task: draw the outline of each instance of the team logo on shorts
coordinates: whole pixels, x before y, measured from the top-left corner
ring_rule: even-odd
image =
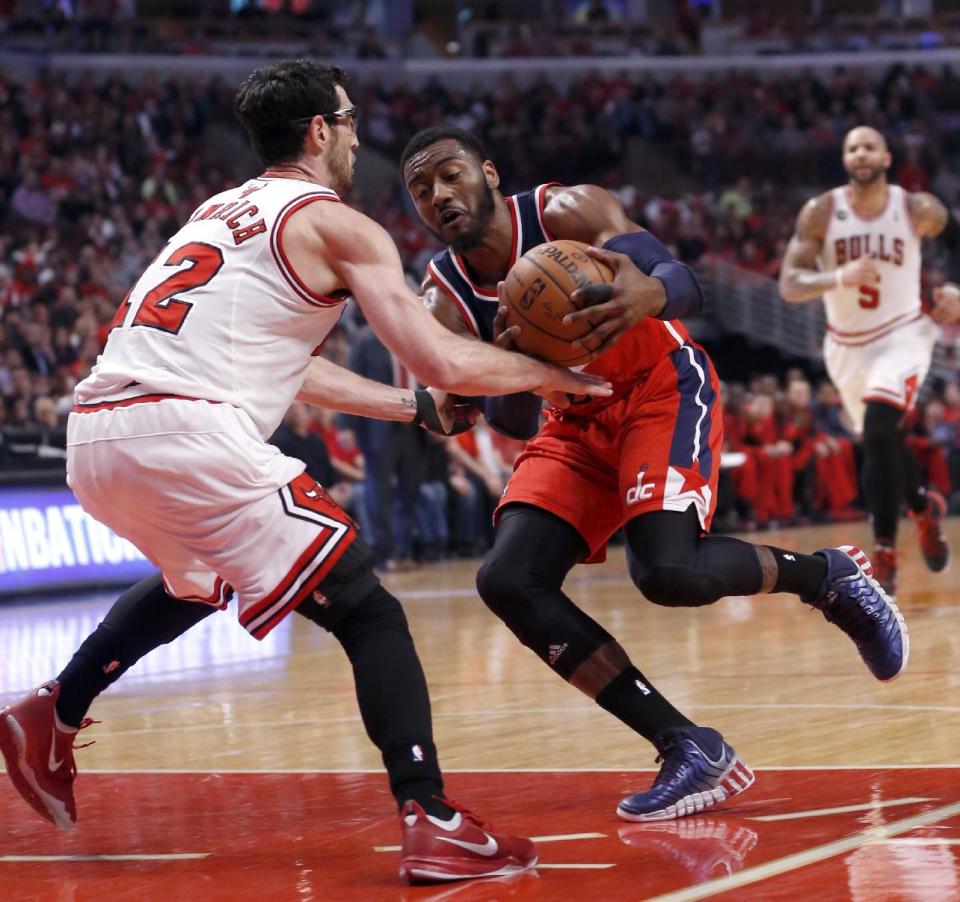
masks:
[[[648,465],[644,464],[640,469],[637,475],[637,480],[636,485],[628,490],[626,494],[626,501],[627,505],[634,505],[644,500],[650,500],[653,496],[655,486],[655,482],[644,482],[644,478]]]

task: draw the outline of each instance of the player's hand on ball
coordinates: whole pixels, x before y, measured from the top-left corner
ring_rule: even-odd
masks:
[[[584,308],[564,317],[565,324],[586,320],[595,326],[592,330],[572,343],[574,347],[582,347],[596,356],[611,348],[634,323],[645,317],[658,314],[667,302],[663,282],[641,272],[627,255],[592,247],[587,250],[591,257],[608,265],[615,272],[612,283],[589,285],[571,294],[571,300]]]
[[[516,338],[522,327],[518,324],[507,327],[507,318],[509,311],[505,294],[505,283],[501,280],[498,284],[499,307],[493,325],[494,342],[497,346],[506,350],[517,351]]]
[[[840,283],[845,286],[874,285],[879,283],[881,279],[879,271],[874,260],[868,257],[861,257],[844,265],[840,269]]]
[[[957,284],[948,282],[934,290],[934,299],[935,305],[930,315],[938,324],[952,324],[960,321],[960,288]]]

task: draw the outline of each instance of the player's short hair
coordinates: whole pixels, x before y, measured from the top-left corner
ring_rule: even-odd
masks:
[[[235,99],[235,113],[246,130],[261,161],[268,166],[294,161],[301,156],[310,117],[336,111],[339,105],[336,87],[346,85],[348,74],[339,66],[323,65],[304,58],[262,66],[252,71],[239,86]]]
[[[400,169],[402,174],[407,163],[412,156],[439,141],[448,139],[456,141],[466,150],[472,154],[481,162],[489,159],[489,155],[482,141],[469,131],[452,125],[445,125],[432,127],[419,131],[409,140],[404,149],[400,161]]]

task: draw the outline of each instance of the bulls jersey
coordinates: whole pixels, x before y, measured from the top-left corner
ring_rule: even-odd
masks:
[[[287,218],[311,202],[340,202],[335,191],[307,181],[265,175],[212,197],[198,208],[144,272],[119,307],[105,348],[90,376],[76,388],[78,405],[100,405],[147,395],[173,395],[225,403],[246,411],[264,439],[273,432],[301,387],[311,356],[339,320],[345,298],[320,296],[311,291],[291,268],[280,243]]]
[[[834,270],[853,260],[866,256],[874,260],[881,277],[877,285],[838,287],[824,293],[829,335],[837,343],[857,345],[874,340],[922,316],[920,292],[921,242],[910,217],[907,192],[900,186],[888,185],[886,205],[881,213],[871,217],[863,216],[854,208],[849,186],[834,188],[830,193],[832,209],[819,260],[822,270]]]
[[[587,372],[602,376],[614,384],[613,399],[598,399],[590,402],[577,410],[593,409],[621,396],[668,354],[675,351],[690,339],[680,320],[668,322],[646,317],[631,327],[614,347],[583,368]],[[435,255],[428,265],[428,274],[456,305],[470,330],[484,341],[493,342],[493,324],[499,304],[496,289],[483,289],[472,282],[466,262],[450,247]],[[546,202],[546,192],[557,183],[547,183],[532,190],[505,197],[513,226],[513,236],[508,268],[513,266],[522,255],[537,245],[553,240],[544,222],[543,212]]]

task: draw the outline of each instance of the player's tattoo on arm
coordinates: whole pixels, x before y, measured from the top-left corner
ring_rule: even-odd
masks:
[[[950,219],[950,215],[944,204],[935,196],[926,192],[913,192],[908,195],[907,203],[914,227],[921,237],[937,238],[942,234]]]
[[[758,545],[754,547],[761,570],[761,585],[756,594],[766,594],[772,591],[776,583],[779,572],[779,567],[773,552],[769,547]]]
[[[830,217],[831,203],[829,195],[824,194],[807,202],[798,217],[795,230],[789,244],[782,264],[779,282],[780,292],[784,299],[790,302],[802,302],[818,297],[837,285],[837,271],[821,272],[817,266],[817,259],[822,247]]]

